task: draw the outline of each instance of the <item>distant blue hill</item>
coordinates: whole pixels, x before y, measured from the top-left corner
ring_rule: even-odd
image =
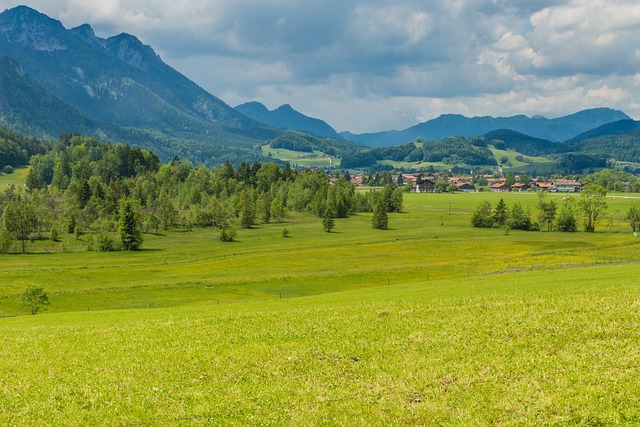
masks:
[[[636,121],[631,119],[626,119],[603,125],[580,134],[565,142],[570,143],[577,143],[591,139],[606,136],[612,136],[630,133],[640,128],[640,121]]]
[[[390,146],[413,141],[418,138],[429,140],[438,140],[451,136],[480,136],[496,130],[504,129],[511,130],[533,137],[556,142],[561,142],[608,123],[631,119],[628,115],[621,111],[607,108],[596,108],[578,112],[564,117],[549,119],[539,116],[530,117],[523,115],[518,115],[510,117],[492,117],[488,116],[471,118],[455,114],[448,114],[442,115],[435,119],[422,123],[401,131],[392,131],[364,134],[341,133],[343,138],[371,146]]]
[[[343,139],[333,128],[324,121],[319,119],[309,117],[297,111],[287,104],[283,105],[272,111],[262,104],[258,102],[250,102],[236,106],[235,110],[261,123],[276,127],[308,132],[319,136]]]

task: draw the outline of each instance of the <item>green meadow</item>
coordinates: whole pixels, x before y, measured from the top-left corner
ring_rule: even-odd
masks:
[[[262,153],[265,155],[275,159],[290,163],[293,167],[318,167],[323,168],[340,165],[340,159],[333,157],[330,159],[322,151],[315,150],[311,153],[308,152],[296,151],[280,148],[273,148],[268,145],[262,146]]]
[[[27,255],[1,255],[0,312],[0,425],[566,425],[636,425],[640,423],[640,357],[640,246],[622,215],[640,199],[610,196],[607,217],[598,222],[595,233],[527,232],[471,228],[469,220],[472,210],[486,199],[495,205],[502,196],[508,205],[519,202],[535,211],[536,194],[405,194],[404,213],[390,214],[390,230],[372,230],[370,213],[336,221],[334,232],[324,233],[320,218],[292,213],[285,223],[261,225],[239,232],[237,242],[221,243],[211,229],[174,230],[161,235],[145,234],[141,252],[86,252],[86,237],[64,236],[63,242],[28,242]],[[52,301],[47,311],[35,316],[22,315],[16,299],[29,284],[44,287]],[[281,237],[286,226],[291,237]]]
[[[4,192],[9,186],[14,185],[17,187],[24,185],[29,171],[29,167],[25,167],[21,168],[15,168],[13,172],[8,174],[6,173],[0,172],[0,192]]]

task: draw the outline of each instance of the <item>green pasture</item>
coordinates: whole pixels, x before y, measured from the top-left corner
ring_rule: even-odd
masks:
[[[502,157],[507,157],[509,160],[510,166],[515,167],[520,167],[525,166],[536,163],[553,163],[553,161],[549,159],[542,157],[530,156],[524,155],[513,150],[501,150],[491,146],[489,148],[498,162]],[[522,156],[528,162],[523,162],[515,158],[518,156]]]
[[[268,145],[264,145],[262,149],[263,154],[272,158],[287,162],[296,167],[321,167],[340,166],[340,159],[333,157],[330,159],[326,157],[325,153],[315,150],[311,153],[284,149],[280,148],[272,148]]]
[[[544,157],[528,156],[517,152],[513,150],[503,150],[497,149],[490,145],[489,148],[492,152],[498,164],[502,158],[505,157],[509,158],[508,165],[504,165],[505,170],[536,170],[540,173],[546,173],[555,170],[557,167],[557,162]],[[515,158],[520,155],[528,162],[523,162]]]
[[[17,187],[23,186],[25,184],[29,169],[27,166],[22,168],[15,168],[13,173],[8,174],[0,172],[0,192],[4,192],[9,186],[14,185]]]
[[[110,309],[143,308],[199,304],[205,305],[289,298],[391,284],[419,283],[428,280],[472,277],[510,271],[551,269],[614,263],[633,263],[640,258],[640,246],[623,219],[624,212],[633,204],[640,204],[640,199],[614,198],[609,199],[609,216],[600,221],[596,233],[523,232],[472,228],[468,222],[473,209],[486,199],[494,205],[503,197],[508,204],[519,202],[535,211],[537,196],[531,193],[513,194],[471,193],[467,194],[405,194],[405,212],[390,215],[390,231],[372,230],[370,214],[360,214],[347,219],[338,219],[333,233],[324,233],[320,219],[308,215],[292,214],[286,223],[258,225],[249,230],[239,229],[238,241],[231,243],[218,242],[216,229],[173,230],[161,235],[145,234],[142,250],[133,252],[86,252],[86,235],[78,240],[67,234],[57,244],[47,240],[27,242],[27,255],[2,255],[3,281],[0,291],[0,316],[20,314],[16,298],[29,285],[44,287],[52,298],[48,313]],[[286,227],[291,236],[283,239],[282,230]]]
[[[487,199],[494,207],[500,198],[535,210],[537,195],[530,193],[474,193],[466,194],[406,194],[404,213],[390,214],[390,231],[372,230],[370,213],[337,220],[334,233],[324,233],[320,218],[294,213],[282,224],[267,224],[240,231],[236,243],[219,243],[214,229],[173,230],[161,235],[145,234],[141,252],[86,252],[86,237],[63,236],[63,242],[29,241],[26,255],[0,255],[0,337],[0,425],[466,425],[640,425],[640,357],[640,244],[621,217],[640,200],[623,194],[608,197],[608,215],[597,224],[595,233],[526,232],[471,228],[469,218],[474,208]],[[35,316],[19,315],[18,294],[29,285],[42,286],[52,300],[48,310]],[[281,237],[286,226],[291,237]]]
[[[4,319],[0,323],[3,344],[0,350],[0,424],[14,425],[398,425],[637,425],[640,421],[639,345],[640,265],[631,265],[531,271],[401,284],[276,301],[203,307],[191,306],[157,309],[48,314]]]

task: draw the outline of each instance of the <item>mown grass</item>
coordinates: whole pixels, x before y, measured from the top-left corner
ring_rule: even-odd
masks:
[[[638,265],[619,267],[604,266],[571,270],[526,272],[388,286],[280,301],[231,305],[61,314],[5,319],[0,324],[3,342],[0,358],[0,423],[7,425],[554,425],[634,425],[640,423],[640,395],[638,347],[640,343]]]

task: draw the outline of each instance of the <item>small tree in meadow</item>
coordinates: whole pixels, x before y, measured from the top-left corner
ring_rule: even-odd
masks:
[[[635,233],[637,229],[640,225],[640,209],[636,206],[632,206],[629,210],[625,215],[624,219],[628,222],[632,229],[632,232]]]
[[[372,228],[385,230],[388,229],[388,208],[386,203],[383,197],[380,197],[376,203],[374,207],[372,222]]]
[[[551,231],[556,217],[557,207],[556,202],[552,199],[547,197],[547,191],[542,191],[538,193],[539,200],[538,205],[538,218],[541,225],[546,223],[547,227],[547,231]]]
[[[508,223],[507,223],[510,228],[516,230],[530,231],[532,228],[532,224],[529,212],[527,210],[523,209],[520,203],[516,202],[512,207],[510,213],[510,217]]]
[[[577,222],[574,210],[573,204],[573,200],[568,196],[564,201],[556,221],[556,229],[561,232],[573,232],[577,231]]]
[[[228,225],[223,225],[220,229],[218,239],[222,242],[231,242],[235,241],[237,235],[237,231],[232,227]]]
[[[579,202],[579,208],[584,216],[584,228],[586,232],[595,232],[595,225],[598,219],[607,210],[606,194],[606,190],[601,186],[594,184],[588,184],[583,188]]]
[[[332,231],[335,225],[334,219],[332,218],[330,213],[329,208],[327,208],[324,213],[322,221],[324,231],[328,233]]]
[[[45,306],[50,304],[47,293],[42,288],[34,286],[28,286],[25,290],[20,296],[20,304],[22,308],[32,315],[36,314],[41,310],[45,308]]]
[[[492,219],[493,219],[493,226],[501,227],[506,224],[509,217],[509,214],[507,206],[503,199],[501,198],[496,206],[495,210],[494,208]]]
[[[472,215],[471,219],[471,223],[473,227],[482,228],[491,228],[494,224],[494,220],[492,214],[491,204],[487,200],[475,209]]]
[[[121,202],[119,216],[120,216],[119,225],[119,231],[123,247],[126,251],[139,249],[143,241],[142,236],[139,217],[139,213],[137,211],[137,204],[134,200],[128,199],[123,199]]]

